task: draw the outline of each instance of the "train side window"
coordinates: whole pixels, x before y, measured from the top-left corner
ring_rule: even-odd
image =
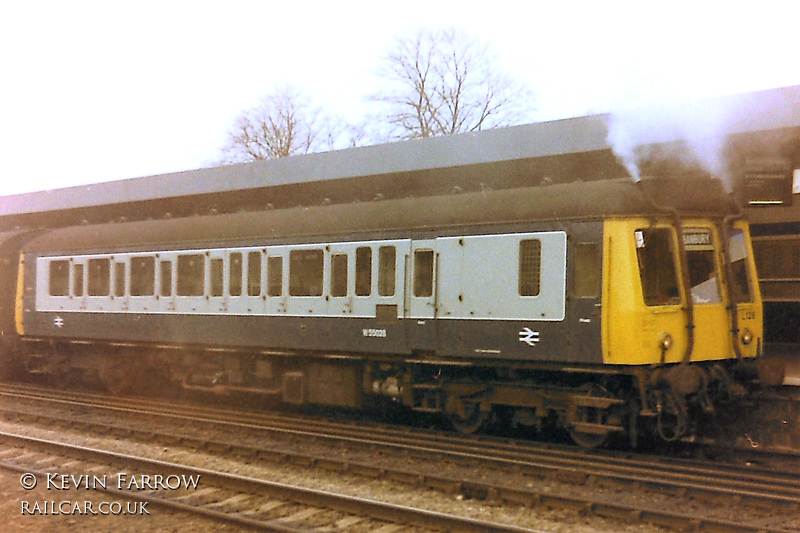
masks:
[[[573,284],[573,296],[580,298],[594,298],[599,297],[601,272],[600,249],[598,243],[577,243],[573,250],[574,255]]]
[[[243,255],[239,252],[233,252],[230,254],[229,273],[229,292],[230,296],[242,296],[243,269]]]
[[[268,296],[281,296],[283,293],[283,257],[279,256],[270,256],[268,259]]]
[[[333,254],[331,258],[331,268],[330,295],[333,297],[343,297],[347,296],[348,288],[348,258],[347,254]]]
[[[312,249],[310,250],[294,250],[290,252],[289,277],[289,294],[292,296],[322,296],[323,280],[324,256],[322,249]]]
[[[415,250],[414,255],[414,295],[417,297],[431,297],[433,294],[434,268],[434,254],[433,250]]]
[[[81,263],[75,263],[73,266],[73,296],[83,297],[84,293],[84,265]]]
[[[519,271],[518,292],[520,296],[539,296],[541,287],[541,241],[537,239],[526,239],[519,242]]]
[[[155,287],[155,257],[143,256],[141,257],[135,257],[131,258],[131,287],[130,285],[131,296],[153,296]]]
[[[49,265],[49,294],[52,296],[69,296],[69,261],[65,260],[52,260]]]
[[[378,291],[380,296],[394,296],[395,292],[396,278],[396,248],[393,246],[383,246],[379,248]]]
[[[179,296],[204,296],[205,274],[205,267],[204,256],[200,254],[192,254],[178,256],[177,291]]]
[[[89,296],[109,296],[110,292],[110,259],[106,258],[98,258],[88,260],[88,292]]]
[[[355,292],[357,296],[369,296],[371,293],[372,279],[372,251],[371,247],[358,247],[356,250],[356,269]]]
[[[262,252],[253,251],[248,253],[248,266],[247,264],[248,273],[247,277],[248,281],[248,296],[261,296],[262,272]]]
[[[221,258],[215,258],[210,260],[210,279],[211,283],[210,290],[210,295],[214,297],[219,297],[223,296],[224,290],[224,260]]]
[[[160,273],[160,289],[159,294],[163,297],[168,297],[172,296],[172,261],[162,261],[159,263]]]
[[[634,233],[644,300],[646,305],[651,306],[673,305],[681,303],[675,267],[676,256],[673,243],[673,234],[671,228],[647,228],[638,230]]]
[[[117,297],[124,297],[126,294],[126,264],[123,262],[114,262],[114,295]]]

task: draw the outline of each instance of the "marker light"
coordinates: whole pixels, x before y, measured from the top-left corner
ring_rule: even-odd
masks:
[[[666,351],[670,349],[674,342],[672,336],[668,333],[664,333],[661,338],[660,342],[660,346],[663,351]]]
[[[741,340],[744,345],[748,345],[752,343],[754,338],[753,334],[749,329],[745,328],[741,336]]]

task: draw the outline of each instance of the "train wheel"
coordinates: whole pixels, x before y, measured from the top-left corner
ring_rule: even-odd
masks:
[[[472,401],[464,401],[459,401],[464,409],[456,409],[448,414],[451,422],[455,429],[463,434],[472,434],[483,428],[489,420],[490,416],[490,411],[481,411],[480,402]]]
[[[609,431],[599,432],[590,432],[577,429],[582,424],[604,425],[608,423],[608,412],[597,408],[581,406],[576,406],[570,409],[566,426],[569,433],[574,442],[584,448],[591,449],[601,447],[607,443],[611,435]],[[605,388],[598,384],[589,383],[580,387],[579,394],[603,397],[613,397]]]
[[[574,442],[586,449],[593,449],[601,447],[608,442],[610,435],[609,433],[599,434],[594,434],[572,430],[570,430],[569,433]]]

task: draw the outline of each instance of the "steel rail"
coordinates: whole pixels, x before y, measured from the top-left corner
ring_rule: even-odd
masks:
[[[307,438],[343,440],[349,444],[388,447],[395,451],[400,450],[451,457],[483,464],[492,463],[502,468],[533,469],[548,472],[566,472],[578,475],[668,488],[683,494],[714,495],[722,494],[734,499],[748,502],[757,501],[770,505],[779,504],[789,509],[796,509],[800,503],[800,490],[796,475],[793,480],[784,480],[785,475],[754,474],[746,482],[740,479],[744,474],[751,475],[746,470],[733,473],[717,468],[690,466],[680,463],[672,468],[691,470],[674,472],[662,468],[654,472],[651,465],[645,465],[640,461],[620,460],[621,465],[609,466],[610,457],[588,457],[583,453],[567,456],[566,452],[548,449],[542,450],[555,456],[545,461],[531,458],[531,449],[521,450],[509,445],[502,453],[493,448],[491,455],[482,450],[476,453],[476,445],[466,445],[460,439],[428,439],[425,445],[407,442],[402,445],[393,440],[324,434],[285,428],[278,430]],[[668,522],[680,520],[678,513],[672,513],[659,509],[643,509],[598,499],[568,496],[492,485],[484,483],[453,480],[446,477],[374,466],[370,464],[307,454],[302,454],[257,447],[246,449],[246,454],[273,455],[283,460],[289,459],[299,464],[387,477],[451,491],[456,490],[469,494],[480,494],[491,499],[522,504],[558,503],[601,514],[607,513],[648,517],[660,516]],[[184,445],[194,442],[198,445],[230,447],[228,442],[193,439],[182,434],[160,432],[159,435],[183,440]],[[706,519],[725,527],[732,527],[732,522],[694,517],[692,523],[703,523]],[[224,427],[242,429],[240,425],[225,420]],[[451,450],[442,449],[440,440],[450,441]],[[727,486],[715,485],[720,477],[726,477]],[[220,421],[204,417],[202,423],[220,423]],[[410,437],[403,432],[402,437],[410,442],[421,436]],[[184,422],[191,419],[183,415],[179,416]],[[275,430],[256,425],[259,430]],[[750,531],[749,526],[742,526],[742,531]],[[163,411],[149,414],[164,416]],[[125,426],[124,431],[132,431],[131,426]],[[173,421],[177,415],[166,415]],[[139,414],[136,409],[124,409]]]
[[[348,444],[387,448],[396,452],[447,455],[452,458],[496,465],[500,468],[523,468],[533,472],[570,472],[605,479],[637,483],[674,490],[692,490],[699,494],[713,492],[754,499],[777,500],[793,505],[800,497],[800,475],[790,475],[785,472],[776,473],[752,468],[740,469],[727,465],[723,468],[680,461],[668,466],[659,459],[658,464],[641,460],[616,458],[605,455],[594,457],[585,453],[547,448],[521,448],[517,446],[500,446],[495,442],[470,443],[460,438],[418,435],[389,430],[388,435],[380,436],[373,427],[363,431],[346,426],[303,422],[304,426],[315,425],[324,429],[325,434],[310,428],[297,429],[298,420],[280,420],[279,427],[266,427],[260,423],[231,421],[229,411],[220,411],[228,420],[222,420],[209,416],[166,413],[162,410],[147,411],[147,414],[178,421],[210,423],[240,431],[244,428],[319,440],[327,439]],[[334,463],[353,470],[368,469],[370,465],[331,458],[292,452],[298,461],[309,464]],[[226,448],[230,443],[189,437],[185,434],[161,431],[160,435],[189,442]],[[265,447],[248,447],[236,445],[247,454],[287,456],[284,450],[275,451]],[[486,493],[499,491],[500,487],[480,487],[467,483],[475,491]],[[442,480],[430,475],[431,483],[437,486],[452,485],[452,480]],[[140,415],[144,413],[135,407],[128,406],[114,410]],[[82,403],[78,405],[107,409],[103,405]],[[412,477],[408,472],[398,472],[399,477]],[[127,424],[122,430],[130,432],[134,429]]]
[[[149,472],[165,472],[180,476],[200,476],[204,484],[210,481],[216,486],[235,491],[260,494],[305,505],[359,515],[366,515],[371,519],[435,529],[442,529],[451,531],[501,533],[531,533],[531,529],[467,518],[443,513],[326,491],[312,489],[208,469],[195,467],[133,455],[118,453],[4,432],[0,432],[0,441],[29,451],[36,449],[52,454],[55,449],[60,456],[107,464],[124,464],[129,470],[134,468]],[[227,513],[154,496],[150,494],[138,494],[112,487],[98,489],[121,498],[152,502],[156,505],[199,514],[212,518],[273,531],[306,531],[274,520],[262,521],[235,513]],[[2,464],[5,468],[44,476],[48,473],[28,465],[13,464],[6,459]]]

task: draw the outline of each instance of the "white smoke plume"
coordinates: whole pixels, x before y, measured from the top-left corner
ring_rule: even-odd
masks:
[[[641,180],[641,161],[652,155],[651,147],[659,145],[659,157],[665,157],[689,166],[698,165],[729,184],[731,178],[724,152],[730,135],[733,131],[737,120],[747,110],[739,109],[731,99],[664,104],[659,107],[614,111],[608,115],[608,142],[620,161],[626,168],[635,182]]]

